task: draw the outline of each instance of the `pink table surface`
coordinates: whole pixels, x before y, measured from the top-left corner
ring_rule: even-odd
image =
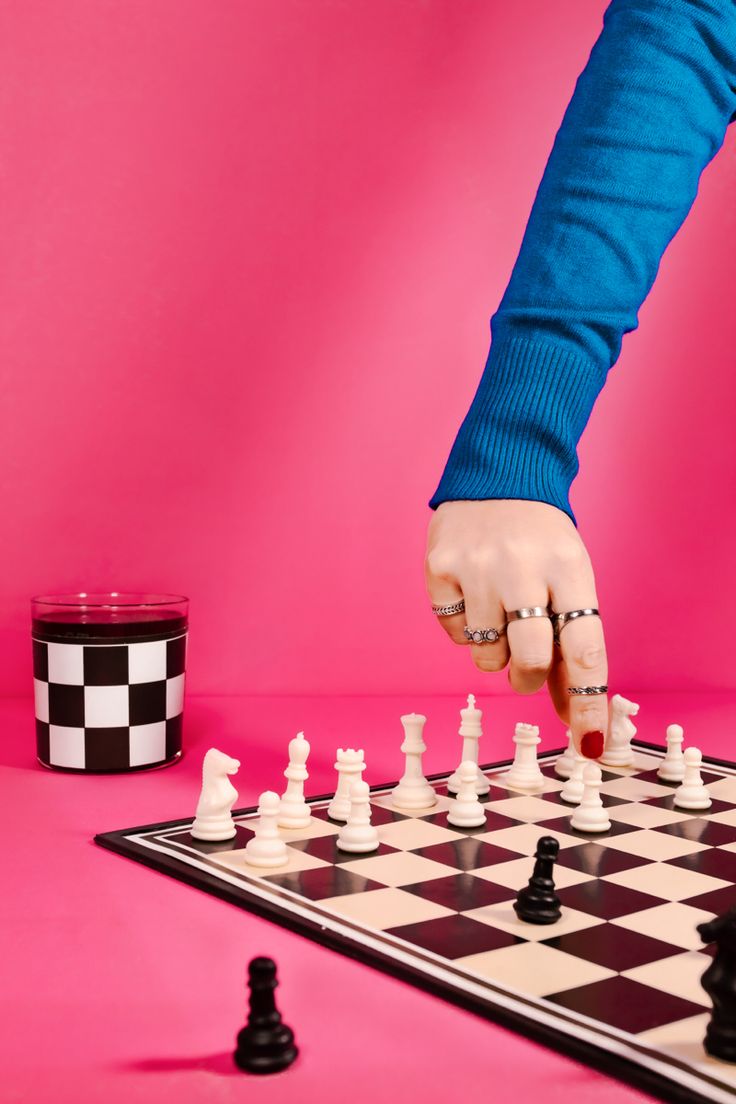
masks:
[[[188,698],[186,705],[186,755],[176,767],[125,776],[78,776],[47,771],[35,763],[31,700],[0,701],[3,855],[0,1054],[3,1102],[63,1102],[234,1101],[368,1101],[409,1098],[445,1104],[450,1099],[515,1101],[584,1099],[595,1104],[621,1104],[650,1098],[507,1030],[190,887],[98,848],[91,839],[98,832],[193,815],[203,752],[214,745],[240,758],[239,806],[254,804],[260,790],[281,788],[287,741],[302,727],[311,743],[309,794],[333,789],[333,759],[336,746],[364,746],[370,783],[390,782],[400,774],[401,712],[426,712],[427,773],[454,768],[458,755],[458,698]],[[235,1071],[230,1058],[235,1033],[245,1020],[245,964],[256,953],[275,957],[280,972],[279,1005],[302,1050],[296,1064],[281,1074],[261,1079]],[[713,755],[734,754],[735,696],[634,695],[642,705],[637,719],[640,738],[662,743],[666,723],[683,723],[687,740]],[[524,699],[512,694],[482,698],[477,703],[484,708],[484,760],[507,758],[515,720],[540,723],[544,747],[560,746],[565,735],[543,692]]]

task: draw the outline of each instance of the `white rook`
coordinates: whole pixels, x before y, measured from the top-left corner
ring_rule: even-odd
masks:
[[[351,800],[350,795],[350,788],[354,782],[362,780],[362,774],[365,769],[364,753],[362,749],[345,749],[339,748],[336,754],[336,761],[334,765],[338,773],[338,783],[335,794],[327,810],[329,817],[334,820],[346,822],[350,813]]]
[[[405,735],[400,751],[406,755],[406,761],[404,774],[392,793],[392,802],[395,807],[409,809],[429,808],[437,803],[437,795],[424,776],[422,768],[422,757],[427,748],[423,738],[423,729],[427,718],[420,714],[411,713],[400,717]]]
[[[499,781],[503,784],[515,789],[528,790],[534,790],[544,784],[545,780],[537,761],[536,749],[540,742],[539,727],[521,722],[516,724],[513,740],[516,746],[514,762],[512,766]]]
[[[467,706],[460,710],[461,720],[458,734],[463,737],[461,764],[470,761],[476,764],[475,792],[479,795],[487,794],[490,789],[490,784],[479,768],[479,741],[482,734],[482,710],[478,709],[475,704],[476,699],[472,693],[467,696]],[[451,775],[447,782],[448,790],[453,793],[459,792],[461,782],[460,775],[460,765],[457,770]]]

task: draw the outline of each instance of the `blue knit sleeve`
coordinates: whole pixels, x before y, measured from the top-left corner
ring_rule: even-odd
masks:
[[[569,501],[569,488],[578,471],[577,445],[608,372],[619,356],[623,335],[637,327],[639,309],[655,280],[662,254],[684,220],[696,196],[700,175],[722,144],[728,124],[736,117],[736,0],[614,0],[605,11],[603,29],[580,76],[558,132],[537,193],[511,279],[491,323],[492,345],[477,391],[456,438],[439,485],[428,505],[433,509],[446,500],[515,498],[549,502],[567,513],[577,526]]]

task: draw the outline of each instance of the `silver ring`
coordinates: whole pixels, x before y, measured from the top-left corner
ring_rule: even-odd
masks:
[[[467,641],[477,644],[496,642],[507,629],[505,625],[498,629],[493,628],[471,629],[466,625],[463,631]]]
[[[596,695],[608,693],[608,685],[603,685],[601,686],[569,687],[567,689],[569,694],[578,695]]]
[[[439,617],[448,616],[464,612],[465,608],[465,603],[464,599],[461,599],[455,603],[444,605],[432,605],[432,612]]]
[[[514,620],[520,620],[535,617],[543,617],[548,618],[551,614],[551,603],[546,607],[537,606],[531,607],[525,607],[517,610],[505,611],[507,618],[507,623]]]
[[[587,608],[558,613],[552,612],[550,616],[553,626],[553,637],[554,643],[560,646],[560,637],[561,629],[570,621],[582,616],[593,615],[601,616],[598,608]]]

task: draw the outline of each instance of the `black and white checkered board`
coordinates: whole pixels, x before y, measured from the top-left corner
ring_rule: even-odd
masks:
[[[156,765],[171,758],[181,750],[182,722],[187,637],[185,633],[171,638],[122,643],[84,644],[33,639],[34,692],[38,754],[43,763],[72,770],[101,771],[125,770]]]
[[[237,814],[237,838],[222,844],[193,841],[186,820],[96,836],[97,843],[210,892],[514,1028],[668,1100],[683,1102],[732,1102],[736,1099],[736,1066],[710,1059],[702,1045],[710,1004],[699,982],[713,948],[703,948],[695,925],[730,907],[736,899],[736,765],[707,762],[704,775],[714,801],[707,813],[687,813],[673,808],[673,787],[657,780],[661,750],[637,743],[635,768],[604,770],[602,793],[613,827],[603,836],[588,837],[571,829],[553,764],[559,752],[541,757],[546,783],[533,797],[504,787],[503,765],[484,768],[492,783],[486,826],[465,831],[448,825],[446,775],[431,779],[439,797],[435,808],[413,815],[392,811],[390,787],[373,788],[371,805],[381,841],[378,851],[362,857],[336,850],[337,824],[327,818],[328,797],[312,801],[312,826],[302,831],[284,831],[289,851],[288,867],[261,872],[244,864],[243,849],[252,832],[254,809]],[[536,842],[543,834],[556,836],[561,844],[555,877],[564,915],[554,926],[532,926],[518,921],[511,904],[531,873]]]

